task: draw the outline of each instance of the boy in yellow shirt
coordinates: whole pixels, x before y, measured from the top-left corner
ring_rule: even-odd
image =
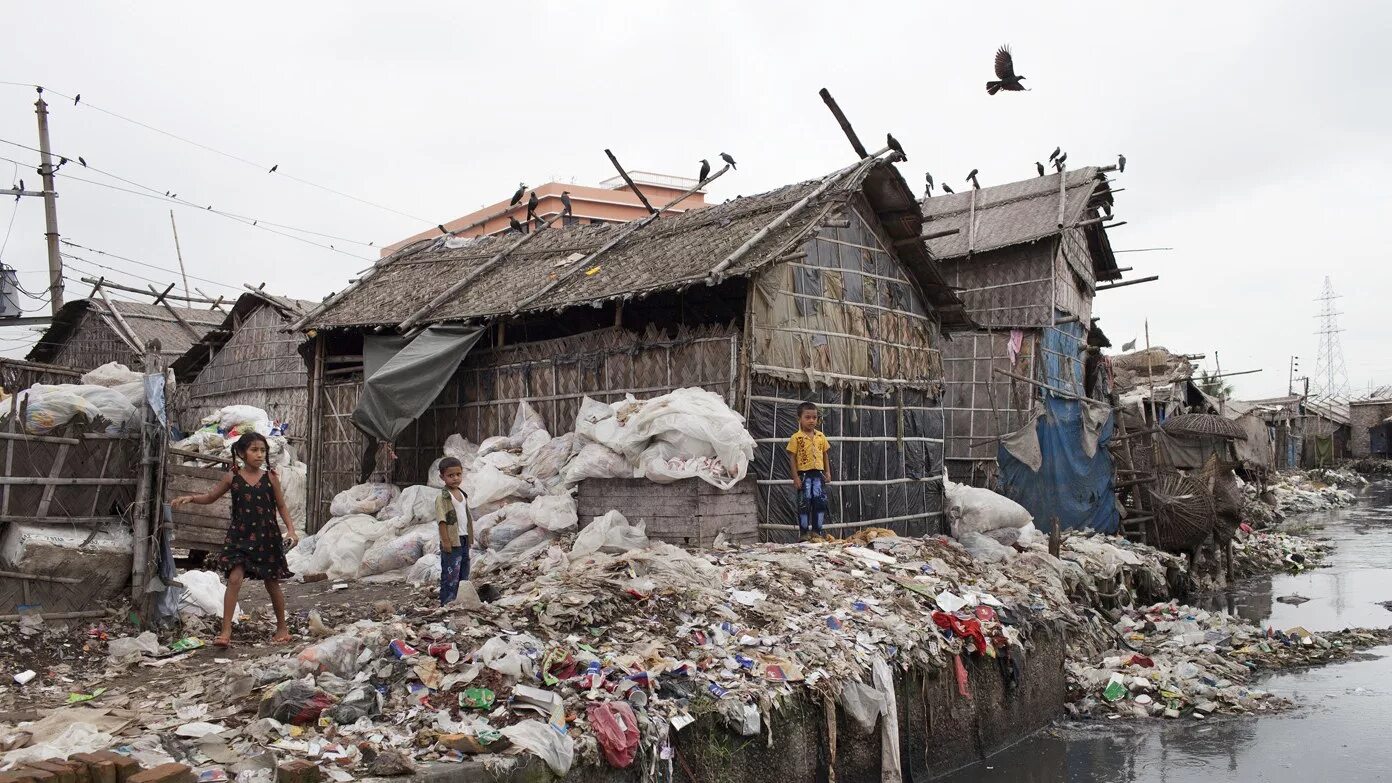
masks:
[[[806,537],[810,532],[821,535],[828,508],[826,487],[832,480],[829,452],[831,446],[825,435],[818,429],[819,413],[816,405],[810,402],[803,402],[798,407],[799,430],[793,434],[787,445],[793,482],[798,494],[798,523],[801,536]]]

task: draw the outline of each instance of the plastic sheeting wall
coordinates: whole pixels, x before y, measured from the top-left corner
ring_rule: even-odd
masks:
[[[1037,473],[1002,447],[998,455],[1005,494],[1028,509],[1041,529],[1048,529],[1051,519],[1057,518],[1064,529],[1091,529],[1109,533],[1115,533],[1120,525],[1113,487],[1114,467],[1107,445],[1114,433],[1115,416],[1108,416],[1099,431],[1097,450],[1092,457],[1087,456],[1083,444],[1084,414],[1082,401],[1045,391],[1044,412],[1035,425],[1044,462]],[[1043,367],[1043,381],[1051,388],[1069,395],[1083,395],[1085,332],[1080,324],[1070,322],[1043,330],[1040,353]]]
[[[942,518],[943,415],[939,402],[924,391],[905,389],[882,396],[858,393],[846,388],[824,388],[814,391],[802,384],[755,378],[751,389],[748,428],[758,444],[749,474],[757,482],[764,540],[789,541],[796,537],[796,501],[785,444],[798,427],[797,406],[805,400],[819,405],[822,428],[831,444],[833,482],[829,489],[828,529],[844,537],[860,527],[885,527],[905,535],[938,534]]]

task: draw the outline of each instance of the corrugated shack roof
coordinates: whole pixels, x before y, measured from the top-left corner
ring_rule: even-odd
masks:
[[[212,310],[183,308],[167,308],[162,304],[151,304],[114,300],[111,305],[135,334],[142,347],[151,340],[159,339],[161,355],[170,359],[181,356],[194,344],[195,338],[177,319],[182,318],[197,333],[199,339],[222,322],[223,314]],[[29,361],[47,362],[57,355],[62,345],[79,327],[85,317],[101,318],[119,335],[124,332],[107,311],[106,303],[95,299],[80,299],[67,302],[54,317],[49,327],[27,357]]]
[[[1098,210],[1103,203],[1111,204],[1113,197],[1105,175],[1099,167],[1086,167],[1010,183],[929,197],[921,202],[925,218],[924,231],[930,251],[938,260],[949,260],[1037,241],[1059,235],[1061,222],[1064,227],[1099,216]],[[1117,279],[1121,276],[1105,232],[1098,222],[1085,227],[1094,261],[1095,272],[1099,280]],[[1063,218],[1060,222],[1060,176],[1066,177]],[[941,236],[932,235],[952,229],[957,232]],[[970,220],[974,214],[975,232],[971,231]]]
[[[213,356],[232,338],[238,325],[253,312],[263,307],[271,307],[278,313],[287,326],[311,311],[318,303],[272,295],[262,292],[248,291],[240,296],[225,317],[197,343],[191,345],[189,349],[170,365],[179,380],[186,381],[196,376]]]
[[[824,177],[673,216],[666,215],[637,230],[539,298],[538,293],[632,224],[592,225],[548,229],[472,281],[465,289],[429,312],[420,323],[485,319],[511,313],[553,310],[706,283],[713,269],[787,210],[817,189]],[[519,238],[513,234],[473,239],[446,237],[416,243],[379,262],[369,276],[329,301],[304,324],[313,328],[356,328],[398,325]],[[814,199],[783,224],[769,231],[720,277],[743,277],[778,258],[818,223],[826,208],[863,192],[892,242],[921,236],[922,217],[912,191],[889,161],[868,162]],[[896,250],[947,328],[966,328],[970,323],[956,294],[945,283],[922,242],[909,242]]]

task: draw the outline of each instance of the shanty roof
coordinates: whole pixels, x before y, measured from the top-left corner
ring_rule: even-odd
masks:
[[[933,256],[940,260],[948,260],[1033,242],[1060,234],[1061,228],[1098,217],[1096,210],[1114,200],[1104,173],[1097,167],[1087,167],[1001,185],[929,197],[921,202],[925,218],[924,233]],[[1121,276],[1105,232],[1098,222],[1085,227],[1092,253],[1096,276],[1100,280],[1116,279]],[[1066,177],[1062,215],[1060,211],[1060,177]],[[955,233],[937,235],[955,229]]]
[[[169,359],[183,355],[195,341],[222,322],[223,314],[216,311],[175,307],[112,299],[111,304],[136,337],[139,345],[131,349],[138,354],[150,340],[159,340],[161,355]],[[125,338],[125,332],[108,311],[105,303],[98,299],[80,299],[67,302],[54,317],[44,335],[26,357],[29,361],[48,362],[58,354],[61,347],[80,326],[86,316],[100,318],[117,334]],[[197,334],[197,338],[179,321],[180,317]]]
[[[170,365],[176,377],[182,381],[195,377],[218,350],[232,338],[238,326],[253,312],[264,307],[271,307],[278,313],[287,326],[312,310],[318,303],[276,296],[258,291],[250,291],[241,295],[223,319],[197,343],[192,344],[188,350]]]
[[[419,318],[422,323],[484,319],[517,312],[552,310],[703,284],[710,278],[713,270],[749,241],[757,241],[719,276],[743,277],[784,254],[820,221],[825,209],[862,191],[892,242],[920,236],[922,217],[911,190],[889,161],[867,161],[794,213],[788,221],[759,234],[835,174],[673,216],[665,215],[636,230],[577,270],[572,267],[635,224],[592,225],[542,230],[531,241],[481,273],[462,290]],[[364,278],[330,300],[305,323],[314,328],[357,328],[398,324],[422,310],[433,299],[518,241],[516,234],[470,239],[447,237],[418,242],[381,261]],[[956,294],[947,287],[922,242],[909,242],[895,249],[946,328],[966,328],[970,323]],[[563,277],[550,291],[547,285]]]

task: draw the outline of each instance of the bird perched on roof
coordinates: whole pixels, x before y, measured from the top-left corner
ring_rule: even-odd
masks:
[[[523,233],[523,228],[522,224],[513,217],[510,216],[509,219],[510,226],[512,230],[518,233]]]
[[[1118,154],[1118,173],[1124,173],[1126,162],[1126,157],[1122,154]]]
[[[730,165],[732,169],[737,169],[736,163],[732,156],[727,153],[723,152],[720,155],[721,159],[729,165]]]
[[[701,165],[700,172],[698,176],[698,182],[705,182],[709,175],[711,168],[709,161],[705,158],[700,160]]]
[[[1061,153],[1061,147],[1056,147],[1047,160],[1052,164]]]
[[[1039,162],[1036,162],[1036,166],[1038,174],[1041,177],[1045,175],[1045,168],[1043,164]]]
[[[536,210],[539,200],[534,190],[532,191],[528,199],[527,206],[527,220],[530,221],[536,219]]]
[[[517,190],[512,197],[510,202],[510,206],[515,206],[520,202],[526,191],[526,184],[520,182]]]
[[[1026,89],[1021,83],[1025,77],[1015,75],[1012,55],[1007,45],[1001,47],[995,55],[994,68],[998,81],[987,81],[986,88],[989,95],[993,95],[1002,90],[1009,91],[1022,91]]]
[[[887,146],[898,154],[901,161],[907,162],[908,158],[898,140],[893,137],[892,134],[887,133],[886,138],[886,142]]]
[[[977,180],[977,175],[979,170],[974,168],[969,174],[966,178],[966,181],[970,181],[975,189],[981,189]]]
[[[570,218],[573,214],[572,204],[568,190],[563,190],[560,196],[563,208],[563,215]]]
[[[1064,170],[1066,161],[1068,154],[1067,152],[1063,152],[1056,160],[1056,166],[1057,170],[1061,172]]]
[[[944,193],[951,194],[955,192],[947,183],[943,183],[941,187]]]
[[[930,172],[925,172],[925,178],[928,190],[931,191],[934,185],[934,181],[933,177]]]

